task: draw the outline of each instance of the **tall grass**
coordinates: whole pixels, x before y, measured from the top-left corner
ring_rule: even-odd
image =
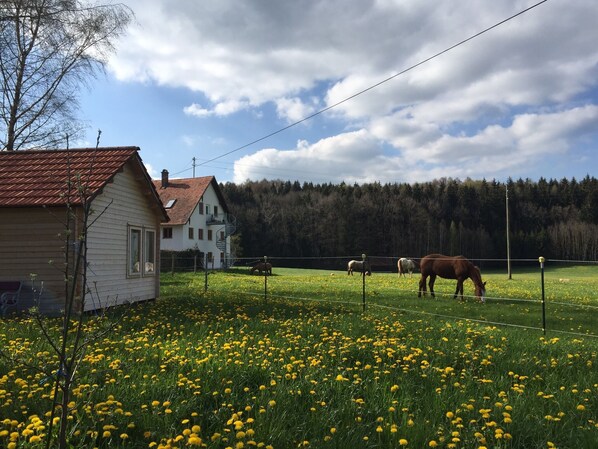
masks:
[[[441,297],[416,300],[413,290],[417,280],[377,274],[367,280],[367,308],[362,313],[361,278],[341,274],[277,270],[268,280],[269,295],[264,297],[264,279],[244,272],[210,274],[207,294],[202,275],[164,275],[161,300],[131,306],[111,334],[93,344],[82,362],[71,410],[73,447],[182,448],[192,446],[215,448],[270,447],[359,448],[594,448],[598,437],[598,341],[588,336],[550,333],[545,338],[540,330],[464,321],[439,315],[472,315],[499,319],[536,318],[535,304],[492,299],[484,305]],[[57,364],[29,321],[23,318],[0,322],[0,344],[22,363],[0,362],[0,446],[16,448],[40,447],[38,440],[47,427],[46,414],[50,408],[48,385],[34,367]],[[538,291],[524,280],[508,281],[489,275],[489,291],[535,299]],[[577,309],[572,321],[550,323],[583,333],[591,332],[578,324],[591,309]],[[584,305],[596,304],[582,293],[567,300]],[[454,285],[437,282],[437,292],[453,293]],[[89,317],[89,328],[107,325],[103,319]],[[572,279],[563,291],[569,291],[577,285]]]

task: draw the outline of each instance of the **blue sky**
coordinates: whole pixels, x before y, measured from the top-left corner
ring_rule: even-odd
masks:
[[[442,177],[482,179],[586,177],[598,175],[598,4],[593,0],[564,1],[550,0],[490,31],[320,115],[256,143],[249,144],[347,98],[533,5],[535,1],[475,0],[464,2],[421,0],[330,0],[290,1],[126,0],[136,18],[108,63],[106,75],[94,80],[81,97],[82,114],[90,129],[82,146],[94,146],[98,129],[102,129],[101,146],[139,145],[142,158],[153,178],[165,167],[173,177],[192,177],[192,158],[196,160],[195,176],[215,175],[219,182],[272,179],[341,183],[386,182],[422,182]]]

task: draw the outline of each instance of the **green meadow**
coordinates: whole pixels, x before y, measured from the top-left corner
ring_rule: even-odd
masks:
[[[111,329],[91,342],[80,364],[69,413],[71,447],[90,448],[339,448],[594,448],[598,439],[598,362],[597,299],[598,268],[584,267],[550,269],[545,272],[546,335],[543,331],[540,270],[515,271],[510,281],[504,273],[484,273],[488,297],[484,305],[469,297],[463,302],[453,299],[455,281],[436,280],[436,298],[417,298],[418,276],[398,279],[397,274],[375,273],[365,281],[365,311],[363,278],[342,272],[275,268],[272,277],[250,276],[245,268],[208,274],[206,292],[204,274],[163,274],[161,299],[118,309],[104,317],[89,316],[85,332]],[[33,322],[23,317],[0,321],[0,344],[8,358],[0,358],[0,446],[11,449],[42,447],[48,429],[51,383],[44,371],[51,371],[58,363]],[[58,332],[59,321],[49,321],[50,332]],[[465,294],[473,292],[470,281],[465,283]]]

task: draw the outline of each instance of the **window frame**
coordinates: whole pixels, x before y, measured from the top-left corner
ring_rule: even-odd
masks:
[[[130,225],[127,228],[127,252],[126,250],[127,258],[127,265],[126,272],[128,277],[141,277],[142,273],[141,261],[142,259],[142,249],[143,227]],[[133,237],[134,233],[138,235],[138,239],[136,243],[136,248],[133,248],[134,241]],[[135,252],[137,252],[137,257],[135,257]]]
[[[157,251],[157,233],[155,228],[128,224],[127,230],[126,267],[126,274],[127,278],[131,278],[152,277],[156,275]]]
[[[144,264],[143,262],[142,276],[155,276],[156,272],[156,258],[157,240],[156,229],[148,227],[144,227],[143,230],[143,243],[142,241],[143,255],[142,253]],[[151,234],[154,236],[150,239],[147,234]],[[151,247],[148,247],[148,243],[151,243]],[[149,263],[151,265],[151,269],[147,269],[150,267]]]

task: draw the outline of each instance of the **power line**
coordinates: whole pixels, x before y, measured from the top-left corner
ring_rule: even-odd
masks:
[[[289,129],[326,112],[344,103],[400,76],[450,51],[478,37],[531,10],[548,1],[549,0],[541,0],[535,4],[471,36],[409,67],[398,72],[393,75],[333,104],[315,112],[297,121],[257,139],[199,164],[201,166],[246,148],[256,143],[260,142]]]

